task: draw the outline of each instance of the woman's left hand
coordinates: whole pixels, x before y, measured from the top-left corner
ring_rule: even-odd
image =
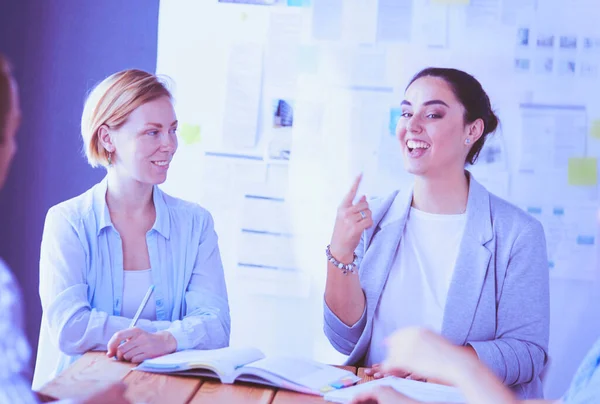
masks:
[[[134,363],[140,363],[144,360],[175,352],[177,348],[177,342],[170,332],[166,331],[162,331],[155,333],[148,332],[136,327],[120,331],[114,334],[107,345],[107,356],[112,357],[116,356],[120,360],[125,360]],[[126,342],[121,345],[122,340]]]

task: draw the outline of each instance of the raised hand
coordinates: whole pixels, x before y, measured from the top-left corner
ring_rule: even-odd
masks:
[[[334,258],[343,263],[347,264],[352,262],[354,257],[354,252],[359,243],[362,232],[366,229],[372,226],[373,223],[368,203],[363,195],[356,204],[353,204],[360,183],[362,178],[362,173],[355,180],[350,190],[338,208],[337,216],[331,241],[330,251]]]

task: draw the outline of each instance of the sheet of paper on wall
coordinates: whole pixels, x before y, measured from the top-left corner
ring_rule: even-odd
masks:
[[[292,234],[291,212],[285,201],[279,198],[266,197],[261,195],[246,194],[243,203],[241,219],[241,228],[245,229],[274,234]]]
[[[472,173],[474,178],[487,189],[491,193],[504,199],[509,199],[510,195],[509,191],[510,179],[510,174],[508,170],[497,170],[493,168],[480,165],[477,162],[477,164],[468,168],[468,170]]]
[[[510,182],[510,201],[519,204],[519,206],[532,205],[539,205],[549,201],[559,204],[598,204],[599,198],[599,190],[598,186],[573,186],[569,184],[569,173],[564,169],[544,172],[520,171],[511,175]]]
[[[411,186],[414,180],[411,174],[406,171],[404,167],[404,163],[399,142],[394,134],[385,130],[380,134],[379,145],[379,149],[374,157],[377,167],[374,173],[374,177],[372,181],[368,172],[364,180],[366,188],[365,193],[370,197],[384,197],[390,194],[392,191],[400,189],[402,191]]]
[[[377,21],[378,0],[356,0],[352,1],[346,1],[344,5],[342,24],[342,29],[341,40],[343,43],[356,44],[370,44],[376,42]]]
[[[433,48],[445,48],[448,43],[448,17],[448,6],[442,3],[419,3],[415,5],[414,18],[419,34],[413,41],[425,46]]]
[[[238,262],[243,265],[274,270],[295,270],[296,266],[293,259],[293,235],[282,233],[274,233],[248,229],[242,229],[239,239],[238,248]]]
[[[269,268],[262,268],[258,266],[253,266],[239,265],[237,269],[236,279],[244,284],[244,292],[254,295],[258,295],[273,296],[287,298],[305,298],[309,296],[311,288],[311,279],[309,274],[300,271],[284,270],[276,270]]]
[[[399,42],[408,41],[411,37],[413,17],[413,4],[412,0],[379,0],[377,16],[377,42]]]
[[[537,0],[502,0],[502,9],[501,20],[503,24],[510,25],[514,25],[521,21],[527,20],[531,20],[537,8]]]
[[[257,141],[257,135],[261,89],[261,84],[263,53],[263,48],[261,44],[253,43],[236,43],[231,47],[227,75],[227,84],[223,122],[223,143],[225,147],[236,149],[246,149],[254,147]]]
[[[264,80],[265,86],[277,88],[279,96],[292,96],[295,90],[297,80],[299,63],[298,63],[301,38],[304,20],[302,14],[286,12],[272,12],[270,18],[265,51]]]
[[[377,166],[377,152],[379,149],[380,134],[385,130],[388,118],[385,107],[391,103],[391,93],[382,93],[375,91],[353,91],[353,101],[349,111],[348,118],[350,122],[350,136],[348,140],[350,145],[350,160],[355,168],[362,170],[365,175],[365,181],[373,174]]]
[[[313,0],[312,11],[312,36],[315,40],[332,41],[338,40],[341,38],[342,30],[342,24],[344,1],[342,0]]]
[[[548,263],[551,277],[587,280],[595,280],[599,276],[596,265],[597,259],[597,206],[593,203],[576,203],[560,204],[547,202],[539,205],[533,204],[525,207],[529,213],[541,221],[545,231],[548,255]]]
[[[324,83],[330,86],[343,87],[351,89],[355,88],[360,91],[377,91],[383,94],[392,92],[392,88],[387,81],[387,55],[385,50],[378,47],[366,46],[358,47],[332,47],[322,54],[319,79]]]
[[[495,25],[499,22],[501,7],[501,0],[471,0],[469,4],[465,9],[466,13],[466,19],[467,27],[472,28],[477,28],[488,27]]]
[[[586,152],[587,129],[586,106],[554,105],[528,104],[521,104],[522,129],[521,134],[521,153],[519,165],[519,170],[532,171],[546,171],[555,169],[567,171],[570,158],[585,156]]]

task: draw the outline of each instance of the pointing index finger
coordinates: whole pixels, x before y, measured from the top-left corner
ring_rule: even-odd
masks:
[[[361,172],[356,178],[349,192],[344,198],[342,202],[342,206],[348,207],[352,206],[352,202],[356,196],[358,188],[362,179],[363,174]]]

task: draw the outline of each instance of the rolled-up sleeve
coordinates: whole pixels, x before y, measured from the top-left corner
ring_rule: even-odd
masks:
[[[504,384],[509,386],[531,382],[541,374],[547,360],[549,332],[549,279],[548,264],[544,231],[540,223],[535,221],[520,233],[513,245],[497,308],[497,339],[489,341],[471,341],[467,344],[474,348],[480,360],[487,365]]]
[[[173,321],[167,329],[177,341],[177,350],[192,349],[214,349],[228,346],[230,337],[230,316],[224,272],[218,245],[218,238],[214,228],[214,223],[211,215],[205,211],[201,236],[193,270],[191,278],[185,294],[185,317],[181,320]]]

